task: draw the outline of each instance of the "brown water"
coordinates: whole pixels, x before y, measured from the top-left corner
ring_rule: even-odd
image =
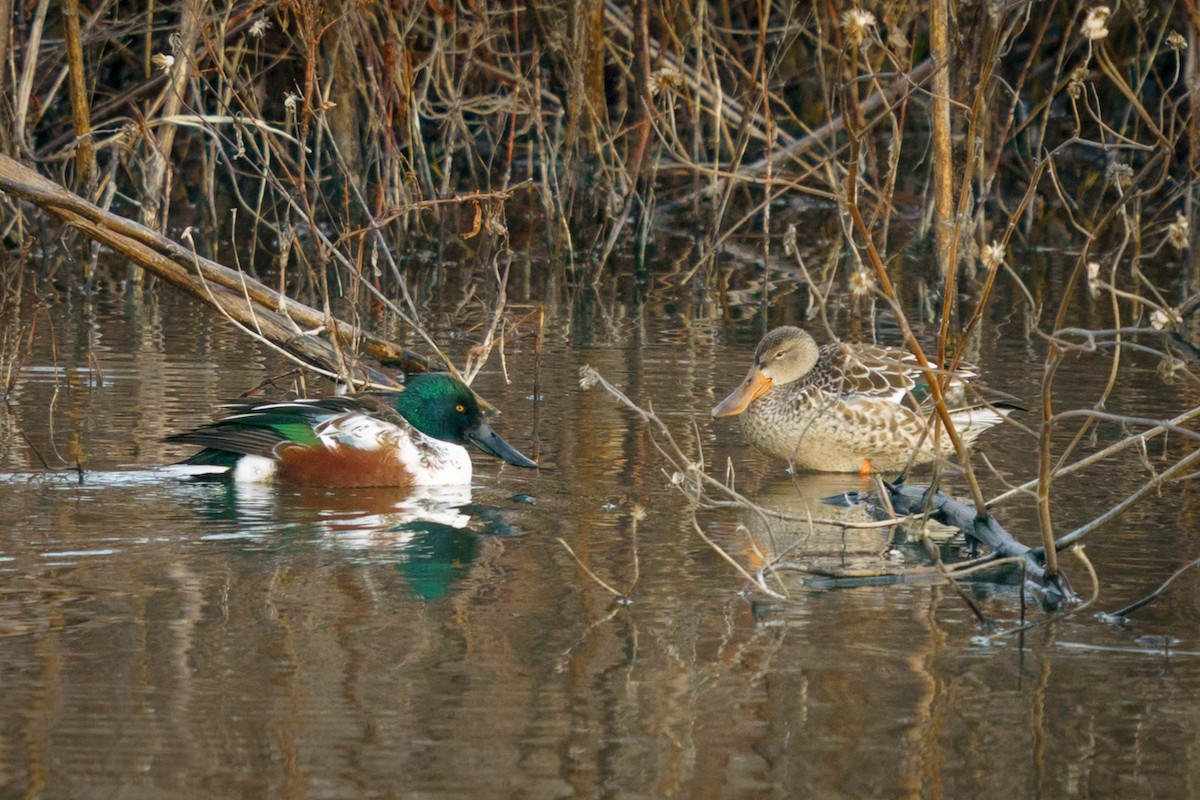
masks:
[[[407,500],[387,491],[242,490],[180,481],[158,468],[188,452],[162,443],[162,435],[209,419],[216,404],[288,369],[214,315],[166,290],[138,293],[108,289],[87,300],[72,292],[22,318],[41,320],[6,411],[0,411],[0,681],[0,797],[329,797],[1200,797],[1200,589],[1191,572],[1122,628],[1100,622],[1088,611],[992,643],[952,588],[923,584],[837,588],[791,580],[789,601],[763,602],[696,532],[688,504],[671,485],[646,424],[601,390],[579,388],[578,367],[590,363],[641,403],[652,403],[685,447],[701,444],[710,465],[733,459],[740,488],[768,505],[803,511],[807,499],[858,487],[854,478],[806,478],[800,488],[742,445],[735,426],[708,420],[708,410],[743,374],[762,321],[725,322],[704,305],[680,313],[661,303],[552,310],[538,370],[530,336],[507,346],[508,384],[495,358],[475,386],[505,412],[495,423],[508,440],[546,465],[535,473],[479,458],[472,495]],[[1194,492],[1188,483],[1171,487],[1087,540],[1103,589],[1095,610],[1115,609],[1147,592],[1200,551]],[[1126,457],[1059,486],[1054,519],[1063,533],[1114,504],[1147,478],[1146,465]],[[991,383],[1034,402],[1041,345],[1022,337],[1019,318],[991,320],[976,358]],[[1166,416],[1197,404],[1196,390],[1185,383],[1163,384],[1149,358],[1134,363],[1109,409]],[[767,548],[795,544],[796,530],[776,530],[768,540],[753,516],[732,508],[699,511],[699,527],[739,559],[754,558],[741,524]],[[879,533],[825,534],[811,538],[796,558],[827,564],[869,563],[883,547]],[[1017,483],[1036,470],[1033,442],[1015,431],[987,434],[982,447],[1001,473]],[[1107,375],[1104,356],[1069,360],[1059,378],[1061,404],[1089,404]],[[1021,614],[1016,590],[981,583],[970,590],[984,612],[1009,625]],[[1035,516],[1027,500],[1001,507],[1001,520],[1028,543],[1036,543]],[[633,598],[622,606],[580,569],[559,537],[598,575]],[[1078,590],[1091,594],[1085,570],[1068,560]],[[1102,425],[1093,448],[1120,435]],[[1150,636],[1180,639],[1166,654]],[[795,314],[789,299],[771,323]]]

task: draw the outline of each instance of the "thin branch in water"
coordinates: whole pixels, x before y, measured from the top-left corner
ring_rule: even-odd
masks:
[[[602,588],[620,600],[628,600],[627,596],[607,583],[592,571],[579,557],[567,542],[562,537],[556,537],[557,541],[563,546],[583,571],[595,582]]]
[[[1177,570],[1153,591],[1144,597],[1114,612],[1107,612],[1100,615],[1101,619],[1111,622],[1121,622],[1125,620],[1136,610],[1150,603],[1164,592],[1170,584],[1188,570],[1200,565],[1200,557],[1189,562]]]

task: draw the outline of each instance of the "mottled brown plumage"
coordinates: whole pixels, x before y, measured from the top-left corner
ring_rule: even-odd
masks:
[[[712,411],[714,417],[741,415],[741,426],[748,440],[763,453],[789,461],[798,470],[836,472],[876,470],[895,471],[953,453],[949,438],[943,431],[936,438],[928,428],[931,408],[924,403],[929,390],[913,354],[900,349],[875,345],[834,343],[819,347],[807,332],[787,325],[770,331],[757,346],[752,367],[744,382]],[[975,374],[968,366],[951,374],[945,393],[953,423],[964,443],[970,445],[985,430],[1000,422],[1010,408],[965,405],[965,385]]]

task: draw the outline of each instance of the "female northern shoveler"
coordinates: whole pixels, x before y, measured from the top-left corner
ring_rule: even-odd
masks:
[[[167,441],[197,445],[204,448],[181,464],[209,468],[206,472],[227,472],[238,482],[282,481],[293,485],[346,487],[455,485],[469,483],[472,470],[470,457],[463,445],[470,444],[517,467],[538,466],[507,443],[486,424],[474,393],[464,384],[446,373],[428,373],[412,377],[402,392],[275,402],[247,401],[233,404],[234,413],[216,422],[168,437]]]
[[[808,332],[786,325],[770,331],[757,346],[753,364],[744,382],[711,411],[714,417],[741,415],[741,426],[749,441],[764,454],[788,460],[797,470],[839,472],[897,471],[935,459],[934,434],[928,430],[931,408],[927,403],[929,388],[913,354],[897,348],[863,344],[831,343],[819,348]],[[945,393],[952,420],[964,444],[970,445],[985,430],[999,423],[1014,407],[1007,404],[964,406],[965,384],[976,375],[968,367],[952,374]],[[954,452],[944,431],[937,438],[936,455],[947,456]]]

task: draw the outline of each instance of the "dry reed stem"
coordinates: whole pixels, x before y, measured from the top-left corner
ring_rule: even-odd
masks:
[[[1200,565],[1200,558],[1196,558],[1179,568],[1150,593],[1136,601],[1112,612],[1107,612],[1101,616],[1110,621],[1124,621],[1134,611],[1148,604],[1158,597],[1180,576],[1187,571]]]
[[[34,81],[36,74],[42,39],[49,4],[49,0],[38,0],[24,49],[24,59],[18,84],[15,101],[14,138],[16,143],[22,151],[30,152],[34,150],[28,139],[28,118]],[[7,71],[7,63],[3,68]]]
[[[91,137],[90,106],[85,71],[79,19],[80,13],[79,0],[64,0],[62,11],[66,24],[66,46],[70,84],[70,101],[75,132],[77,140],[76,161],[85,195],[91,195],[97,178],[94,147]]]
[[[1083,458],[1072,464],[1055,468],[1051,476],[1052,479],[1064,477],[1098,463],[1131,447],[1141,446],[1147,441],[1200,416],[1200,405],[1167,421],[1160,421],[1152,428],[1108,446],[1097,452]],[[1021,493],[1026,493],[1038,487],[1039,479],[1034,478],[999,495],[988,501],[989,507],[995,506]]]
[[[556,537],[556,540],[564,547],[574,560],[579,567],[596,583],[602,588],[619,599],[627,599],[627,595],[616,589],[602,579],[582,561],[567,542],[562,537]]]
[[[949,42],[949,0],[931,0],[929,7],[930,56],[938,66],[932,76],[931,112],[935,244],[937,265],[949,287],[955,287],[956,264],[952,263],[954,228],[953,178],[955,173],[951,142],[952,134],[950,114],[951,93],[950,68],[954,60],[951,56]],[[955,291],[946,291],[947,304],[957,295]]]
[[[1053,549],[1061,550],[1069,545],[1078,541],[1087,534],[1105,524],[1114,520],[1135,504],[1139,502],[1152,492],[1156,492],[1164,485],[1185,474],[1188,468],[1200,461],[1200,448],[1182,458],[1174,464],[1161,472],[1154,474],[1152,478],[1105,512],[1054,541]]]
[[[648,47],[647,55],[665,68],[677,71],[698,103],[708,104],[700,107],[702,111],[708,111],[722,120],[724,124],[747,130],[757,139],[769,141],[766,121],[762,113],[756,110],[747,112],[743,104],[723,91],[719,82],[713,79],[711,72],[704,74],[680,60],[672,50],[665,49],[657,39],[647,37]],[[628,10],[612,0],[608,0],[604,5],[605,22],[631,41],[636,40],[635,23],[630,17]],[[785,139],[781,144],[787,146],[791,143]]]
[[[6,94],[10,92],[9,79],[8,58],[13,16],[13,0],[0,0],[0,65],[4,65],[4,69],[0,69],[0,93]],[[0,146],[7,148],[11,146],[8,140],[8,132],[0,133]]]
[[[208,6],[208,0],[185,0],[181,15],[178,45],[168,57],[173,58],[173,64],[168,68],[170,77],[160,100],[161,116],[167,118],[176,116],[183,105],[185,92],[192,75],[193,65],[191,55],[199,38],[205,10]],[[147,165],[143,179],[143,221],[152,229],[164,231],[169,210],[171,157],[176,131],[175,126],[167,125],[159,133],[158,138],[147,141]]]
[[[638,542],[638,525],[646,516],[646,510],[641,506],[635,503],[630,511],[630,548],[633,573],[626,591],[619,591],[602,579],[590,568],[583,562],[567,542],[561,537],[556,537],[557,541],[563,546],[572,557],[580,568],[596,583],[615,597],[620,605],[632,605],[632,594],[640,579],[640,562]]]
[[[1037,493],[1039,522],[1046,558],[1047,571],[1052,577],[1057,571],[1057,560],[1050,503],[1052,463],[1050,448],[1051,435],[1054,420],[1052,384],[1055,374],[1064,354],[1064,349],[1052,339],[1048,344],[1043,373],[1041,391],[1041,431],[1039,437],[1038,488]],[[1075,292],[1084,275],[1088,252],[1085,247],[1068,278],[1054,321],[1053,330],[1062,329]],[[1126,192],[1103,214],[1095,230],[1102,230],[1138,194]],[[1159,162],[1164,159],[1164,150],[1149,158],[1133,182],[1138,184],[1142,177],[1151,175]]]
[[[1169,150],[1173,149],[1173,144],[1165,135],[1156,121],[1151,117],[1138,96],[1129,85],[1113,63],[1109,53],[1107,41],[1102,40],[1094,51],[1104,73],[1123,95],[1157,141],[1158,145],[1163,148]]]
[[[942,561],[939,549],[929,536],[923,524],[920,531],[920,539],[930,560],[937,572],[956,593],[961,601],[969,608],[981,625],[987,624],[988,620],[982,611],[959,582],[954,577]]]

